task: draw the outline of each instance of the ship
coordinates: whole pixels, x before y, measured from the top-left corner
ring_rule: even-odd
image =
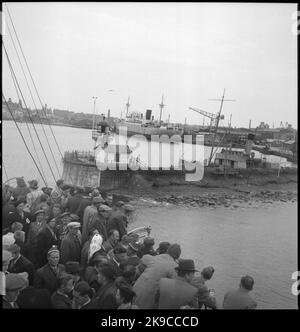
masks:
[[[108,131],[102,132],[101,125],[98,128],[92,131],[92,137],[95,142],[93,151],[66,151],[63,158],[63,171],[62,178],[66,184],[81,187],[99,187],[103,190],[111,190],[121,188],[127,188],[131,185],[136,186],[140,184],[144,185],[156,183],[161,183],[165,181],[171,182],[194,181],[195,171],[201,166],[199,161],[187,161],[180,157],[177,164],[173,164],[168,167],[151,167],[142,163],[138,156],[134,156],[130,147],[125,143],[120,143],[116,133]]]

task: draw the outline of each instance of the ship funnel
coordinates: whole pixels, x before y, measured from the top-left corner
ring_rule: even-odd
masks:
[[[152,110],[148,110],[150,109],[146,110],[146,120],[151,120],[151,118]]]

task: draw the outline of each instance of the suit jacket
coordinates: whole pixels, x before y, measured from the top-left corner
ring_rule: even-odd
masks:
[[[36,252],[37,268],[39,268],[47,264],[47,253],[50,248],[54,245],[57,245],[57,239],[54,233],[52,234],[48,227],[45,227],[45,228],[41,230],[36,239]]]
[[[52,308],[55,309],[72,309],[72,302],[70,298],[61,294],[56,291],[52,294],[51,298]]]
[[[66,207],[70,213],[75,214],[76,214],[77,211],[79,206],[80,206],[81,201],[83,200],[83,196],[80,194],[76,194],[73,196],[69,197],[67,202]]]
[[[103,241],[106,241],[108,237],[104,218],[98,214],[93,216],[92,216],[87,225],[87,233],[90,234],[93,230],[97,229],[99,233],[103,238]]]
[[[107,231],[108,233],[111,229],[115,229],[118,230],[120,235],[120,239],[126,234],[127,234],[126,226],[127,224],[127,218],[124,214],[119,211],[113,211],[110,216],[108,220],[107,227]]]
[[[97,308],[100,309],[117,309],[118,306],[116,300],[116,296],[117,288],[114,282],[112,282],[103,286],[98,290],[97,295]]]
[[[60,275],[64,272],[65,272],[65,268],[64,265],[60,264],[58,265],[58,269],[57,273],[55,273],[48,263],[46,265],[36,271],[34,282],[35,289],[36,288],[45,288],[49,290],[50,294],[51,294],[57,289],[58,285],[58,279]]]
[[[64,264],[69,261],[75,261],[80,262],[81,250],[81,245],[79,240],[75,237],[73,237],[69,232],[62,241],[60,250],[61,254],[61,262]]]
[[[9,267],[8,268],[8,272],[13,273],[19,273],[26,272],[28,273],[28,277],[29,285],[32,285],[34,281],[34,276],[35,272],[34,265],[28,259],[21,255],[20,256],[16,262],[14,264],[14,261],[10,261]]]
[[[186,281],[182,278],[170,279],[166,278],[162,278],[159,282],[159,296],[158,309],[180,309],[180,307],[187,305],[191,306],[193,308],[198,308],[198,292],[197,288],[193,286]]]

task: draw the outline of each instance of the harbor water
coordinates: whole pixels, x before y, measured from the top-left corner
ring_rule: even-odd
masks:
[[[291,294],[292,279],[292,272],[297,271],[297,203],[279,203],[255,208],[246,208],[228,209],[220,207],[214,209],[208,208],[194,208],[176,207],[169,205],[155,205],[151,207],[144,207],[137,210],[137,217],[132,228],[151,224],[152,234],[157,244],[162,241],[178,242],[182,247],[182,258],[194,258],[199,269],[212,264],[215,269],[215,274],[212,280],[208,282],[208,286],[215,289],[218,303],[222,304],[223,297],[226,291],[237,287],[241,276],[247,274],[254,277],[255,283],[252,295],[258,304],[258,308],[267,309],[288,309],[297,308],[297,298]],[[26,150],[14,123],[10,121],[4,121],[2,125],[3,139],[3,162],[5,169],[3,173],[3,179],[19,176],[24,176],[26,181],[36,178],[42,187],[43,184],[37,171]],[[90,130],[66,127],[52,126],[53,130],[62,153],[68,150],[90,150],[94,147]],[[49,128],[45,126],[49,139],[59,170],[52,168],[56,178],[62,170],[62,162]],[[46,178],[53,187],[54,180],[43,155],[40,147],[37,148]],[[33,149],[25,123],[19,125],[31,150]],[[41,134],[41,138],[49,160],[53,165],[53,159],[45,138]],[[205,147],[205,156],[209,155],[209,148]],[[38,132],[42,134],[41,126],[37,126]],[[35,144],[38,144],[36,137],[34,137]]]

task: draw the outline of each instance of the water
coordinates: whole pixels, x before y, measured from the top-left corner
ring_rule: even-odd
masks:
[[[182,247],[182,258],[193,258],[199,269],[209,265],[214,266],[216,271],[212,280],[208,282],[208,286],[215,289],[218,303],[222,304],[224,294],[229,289],[237,287],[241,276],[248,273],[254,277],[255,284],[252,296],[258,303],[259,308],[270,309],[276,309],[297,308],[296,297],[291,294],[292,283],[291,278],[292,273],[297,270],[297,227],[296,204],[288,203],[277,204],[270,207],[249,208],[232,210],[220,207],[215,209],[205,208],[189,208],[165,206],[138,209],[138,219],[132,227],[150,225],[157,244],[161,241],[167,240],[180,243]],[[8,177],[24,176],[25,180],[38,179],[43,184],[36,169],[27,152],[13,122],[3,121],[3,162]],[[52,126],[62,152],[69,150],[91,150],[93,146],[90,130],[66,127]],[[40,147],[37,148],[49,184],[54,185],[54,180],[44,158]],[[60,171],[62,171],[61,157],[55,145],[53,138],[49,135],[50,142]],[[19,124],[29,146],[32,151],[32,144],[25,124]],[[45,140],[41,134],[41,138],[49,159],[53,163],[52,156]],[[210,151],[209,147],[205,147],[204,154],[207,159]],[[37,126],[38,133],[42,133],[41,127]],[[49,127],[45,126],[46,133],[50,133]],[[55,176],[59,173],[54,168]],[[3,179],[7,178],[4,172]]]
[[[231,210],[222,207],[215,209],[206,208],[160,207],[144,208],[137,211],[137,220],[131,227],[150,225],[152,229],[152,234],[156,241],[156,247],[161,240],[181,244],[182,250],[181,258],[192,258],[200,271],[207,266],[212,266],[216,269],[213,279],[207,282],[208,287],[216,290],[216,296],[219,306],[223,303],[224,294],[230,289],[234,289],[238,287],[241,276],[248,274],[254,278],[255,282],[254,289],[251,296],[257,301],[259,309],[297,309],[297,299],[291,292],[292,283],[291,278],[292,273],[297,270],[297,206],[293,202],[269,207],[238,209]]]

